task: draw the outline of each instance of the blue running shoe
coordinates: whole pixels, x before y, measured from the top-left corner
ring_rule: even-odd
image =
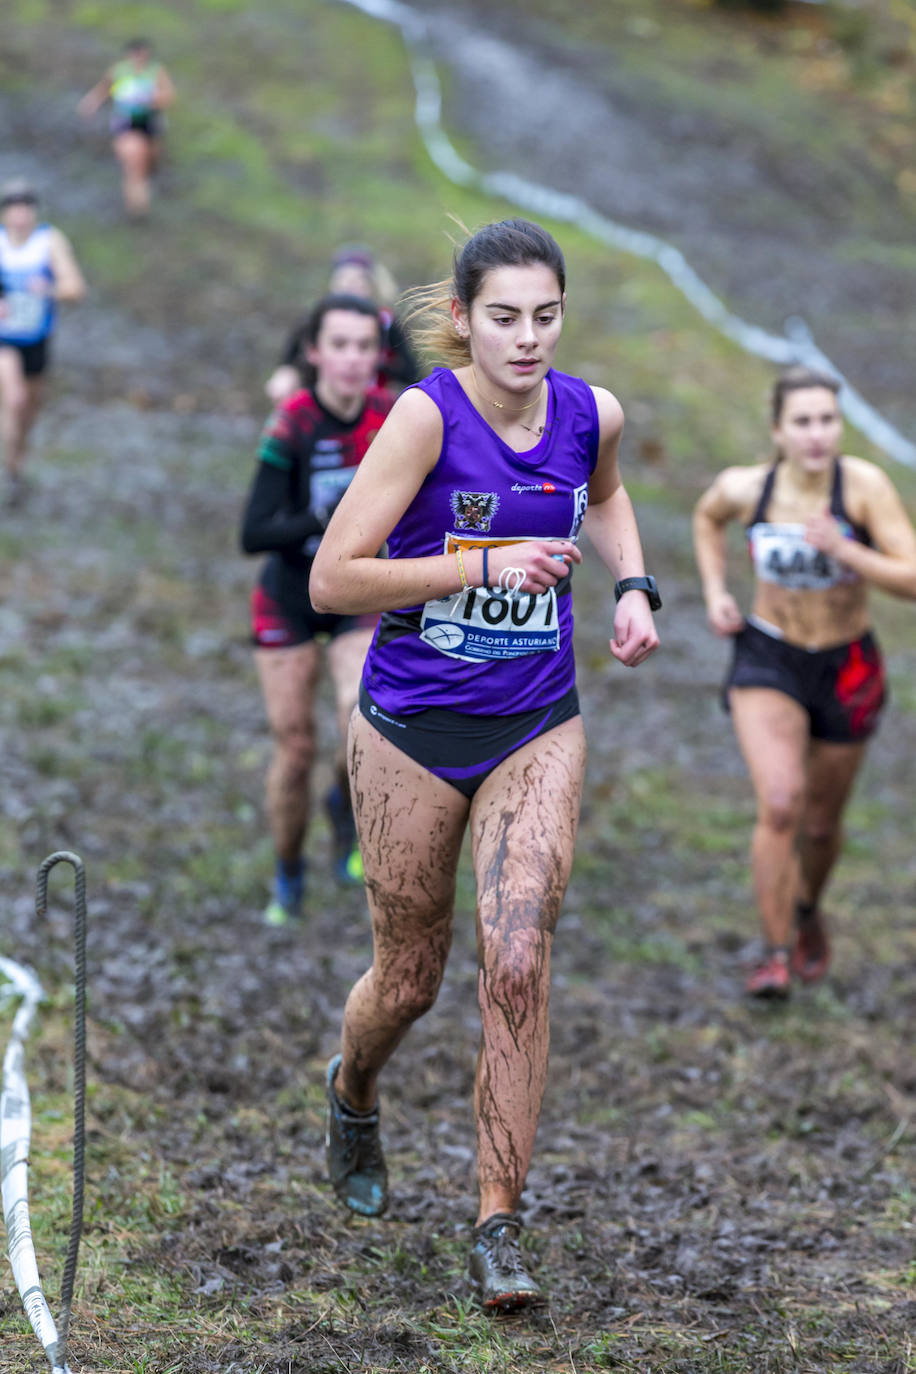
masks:
[[[330,1060],[327,1070],[327,1091],[329,1107],[326,1141],[327,1164],[329,1176],[337,1196],[350,1210],[365,1216],[380,1216],[388,1205],[387,1170],[380,1140],[378,1107],[367,1113],[353,1112],[336,1094],[334,1083],[342,1059],[339,1053]]]
[[[339,784],[335,784],[325,795],[324,805],[331,829],[333,840],[335,877],[342,886],[360,885],[364,877],[362,861],[357,839],[355,823],[350,803]]]
[[[301,859],[291,874],[283,862],[278,859],[275,865],[274,894],[264,913],[264,923],[273,926],[282,926],[301,917],[305,891],[305,863]]]

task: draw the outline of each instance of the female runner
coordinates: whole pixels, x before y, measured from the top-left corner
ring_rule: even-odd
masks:
[[[152,176],[160,158],[164,111],[174,102],[175,90],[172,81],[163,65],[154,59],[151,45],[146,39],[136,39],[127,44],[124,55],[80,101],[77,108],[82,117],[91,118],[108,99],[112,103],[111,123],[112,147],[122,171],[122,195],[127,214],[135,218],[145,216],[149,209]]]
[[[8,504],[17,506],[25,496],[24,464],[29,435],[39,410],[59,303],[81,301],[87,287],[68,238],[54,225],[38,222],[38,192],[26,181],[17,178],[0,188],[0,438],[3,446]]]
[[[842,426],[837,381],[832,376],[797,367],[775,382],[772,398],[773,463],[723,470],[699,501],[694,516],[695,547],[710,624],[719,636],[734,636],[734,660],[725,688],[737,737],[756,793],[757,815],[751,850],[754,889],[767,948],[763,962],[749,974],[746,992],[761,997],[788,997],[792,971],[804,982],[815,982],[826,972],[831,951],[820,899],[840,850],[842,815],[886,695],[882,655],[869,628],[867,593],[869,583],[901,597],[916,598],[916,535],[899,496],[884,471],[864,459],[841,456]],[[726,584],[726,527],[733,519],[745,524],[756,578],[752,612],[745,620]]]
[[[321,664],[319,640],[327,639],[327,661],[334,684],[340,740],[334,784],[323,800],[334,838],[336,874],[341,883],[362,882],[362,870],[350,802],[344,742],[349,718],[357,698],[362,665],[377,619],[371,615],[322,615],[308,602],[308,573],[331,513],[392,406],[393,396],[376,386],[381,324],[375,306],[360,297],[327,295],[313,308],[308,321],[307,387],[279,406],[265,428],[259,450],[259,462],[243,519],[241,542],[245,553],[270,552],[251,598],[255,658],[273,739],[273,752],[267,780],[267,810],[275,852],[274,892],[264,916],[268,924],[281,925],[300,915],[307,881],[303,853],[309,818],[309,779],[315,751],[315,701]]]
[[[487,1308],[510,1308],[538,1301],[540,1290],[521,1260],[517,1211],[531,1156],[547,1071],[550,950],[572,863],[586,747],[575,689],[570,582],[582,527],[618,585],[611,654],[626,666],[638,666],[658,645],[649,599],[658,604],[654,581],[645,576],[635,517],[617,467],[623,412],[612,394],[552,369],[565,309],[565,266],[557,243],[540,226],[517,218],[482,228],[455,255],[453,280],[423,293],[434,316],[424,338],[448,364],[402,394],[331,521],[312,569],[311,596],[318,609],[340,613],[384,612],[365,665],[359,707],[351,719],[348,761],[373,926],[374,961],[346,1000],[341,1051],[329,1064],[328,1166],[333,1186],[346,1206],[365,1215],[379,1215],[387,1205],[387,1174],[378,1136],[377,1077],[408,1029],[435,1002],[450,945],[457,864],[464,831],[469,825],[476,878],[481,1040],[475,1091],[480,1201],[469,1266]],[[374,556],[387,539],[389,559]]]

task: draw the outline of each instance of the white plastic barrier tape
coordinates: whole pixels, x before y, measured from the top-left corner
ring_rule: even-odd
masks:
[[[801,363],[833,374],[842,385],[839,403],[852,424],[880,449],[904,465],[916,468],[916,446],[859,394],[815,342],[803,320],[796,318],[787,323],[785,335],[773,334],[733,314],[689,264],[679,249],[654,235],[627,227],[605,216],[581,198],[527,180],[509,171],[482,173],[465,161],[455,150],[441,124],[441,90],[435,66],[419,49],[430,30],[426,16],[397,0],[341,0],[368,15],[400,27],[409,51],[416,93],[415,116],[417,125],[431,159],[451,181],[499,196],[535,214],[570,223],[608,245],[655,262],[706,320],[746,351],[783,367]]]
[[[2,1187],[2,1206],[8,1241],[8,1252],[18,1290],[33,1329],[49,1360],[53,1374],[72,1374],[66,1362],[60,1363],[61,1343],[57,1328],[42,1291],[29,1218],[28,1199],[28,1167],[31,1127],[30,1099],[25,1072],[25,1044],[37,1006],[44,998],[42,987],[32,971],[4,957],[0,957],[0,972],[9,982],[0,989],[0,1002],[20,997],[22,1001],[14,1019],[11,1038],[3,1060],[2,1090],[0,1094],[0,1183]]]

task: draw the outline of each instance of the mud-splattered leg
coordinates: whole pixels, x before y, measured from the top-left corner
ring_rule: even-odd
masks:
[[[562,725],[516,752],[492,774],[476,795],[470,815],[478,897],[479,998],[482,1033],[475,1092],[480,1200],[478,1224],[497,1212],[517,1209],[531,1158],[546,1078],[549,1046],[549,995],[551,942],[572,864],[585,762],[585,741],[580,717]]]
[[[460,792],[433,776],[392,745],[356,711],[351,719],[349,751],[351,792],[360,840],[374,941],[373,964],[353,988],[346,1003],[342,1039],[342,1064],[337,1076],[337,1092],[354,1110],[370,1110],[375,1103],[377,1075],[411,1025],[435,1003],[450,946],[456,869],[470,803]]]
[[[266,795],[268,819],[276,856],[288,864],[294,864],[301,855],[309,819],[309,778],[315,750],[314,701],[320,666],[317,643],[273,650],[255,649],[254,656],[260,680],[273,742],[273,750],[267,778]]]

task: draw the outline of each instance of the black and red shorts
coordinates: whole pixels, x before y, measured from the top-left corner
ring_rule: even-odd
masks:
[[[252,636],[256,648],[277,649],[295,647],[310,642],[319,635],[326,635],[331,638],[359,629],[374,629],[378,619],[376,614],[353,616],[316,613],[307,602],[295,608],[279,603],[258,584],[252,592],[250,601]]]
[[[723,702],[728,710],[728,693],[731,688],[758,687],[778,691],[798,702],[809,714],[811,738],[848,744],[865,740],[875,731],[887,694],[883,656],[871,631],[854,642],[823,650],[810,651],[779,638],[748,622],[734,639],[734,655],[731,669],[723,688]]]

